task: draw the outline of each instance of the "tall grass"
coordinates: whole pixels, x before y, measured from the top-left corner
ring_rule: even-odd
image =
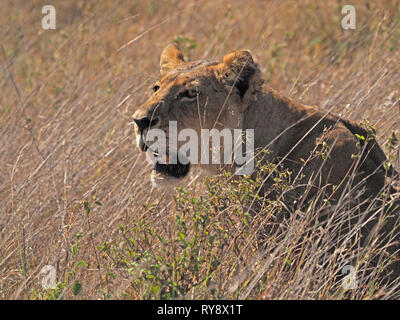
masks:
[[[359,225],[340,238],[337,231],[349,216],[358,212],[349,211],[348,199],[358,196],[350,193],[334,210],[339,218],[322,225],[317,221],[323,210],[308,203],[294,212],[284,199],[286,192],[291,187],[290,178],[282,176],[275,188],[283,195],[276,200],[258,199],[256,207],[250,206],[255,196],[254,183],[247,178],[226,185],[226,175],[196,181],[173,192],[153,190],[148,177],[150,168],[134,145],[133,130],[128,124],[134,111],[149,95],[148,88],[158,76],[159,54],[166,44],[176,40],[183,47],[187,58],[221,59],[224,54],[239,48],[249,48],[262,69],[266,84],[305,104],[316,105],[323,110],[333,109],[344,117],[359,121],[366,119],[377,128],[377,139],[383,147],[399,135],[400,31],[400,13],[397,1],[353,1],[357,14],[357,29],[344,31],[340,26],[342,1],[235,1],[230,3],[222,1],[51,1],[57,12],[57,30],[41,30],[41,8],[47,1],[17,1],[5,0],[0,13],[0,236],[0,299],[41,299],[254,298],[272,299],[289,298],[389,298],[398,296],[399,290],[382,283],[377,269],[358,278],[359,283],[369,283],[354,290],[345,290],[340,278],[335,278],[345,263],[360,267],[375,257],[385,259],[383,250],[376,252],[373,246],[352,248],[350,240],[356,235]],[[47,290],[42,287],[42,268],[47,265],[55,267],[57,288]],[[382,213],[380,199],[371,199],[370,206],[358,213],[359,217],[374,212]],[[385,148],[393,166],[400,168],[399,146]]]

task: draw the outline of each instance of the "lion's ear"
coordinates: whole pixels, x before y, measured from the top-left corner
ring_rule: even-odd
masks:
[[[222,63],[217,66],[217,77],[226,85],[236,87],[242,101],[247,99],[257,91],[261,89],[263,81],[261,78],[261,73],[256,63],[255,63],[249,50],[239,50],[224,56]]]
[[[181,52],[178,47],[173,44],[170,44],[162,51],[160,61],[160,70],[161,74],[163,74],[173,69],[174,69],[180,64],[184,62],[183,54]]]

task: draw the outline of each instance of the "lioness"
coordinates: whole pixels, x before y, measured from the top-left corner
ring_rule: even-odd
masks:
[[[141,151],[148,151],[145,137],[149,128],[158,128],[164,130],[168,138],[168,128],[170,121],[176,121],[178,130],[192,128],[201,136],[200,129],[254,129],[254,146],[255,150],[267,147],[269,151],[268,159],[281,164],[286,168],[295,172],[301,171],[306,177],[314,176],[314,180],[319,186],[328,185],[335,189],[335,194],[339,195],[351,175],[354,185],[361,184],[366,187],[365,194],[369,196],[377,194],[383,187],[386,173],[394,174],[394,170],[390,167],[389,172],[385,171],[386,156],[373,138],[368,138],[368,131],[355,123],[301,104],[279,94],[272,89],[264,86],[260,70],[248,50],[239,50],[225,56],[222,62],[196,61],[188,62],[184,61],[182,52],[172,43],[163,50],[160,61],[161,77],[153,86],[154,94],[133,114],[137,144]],[[151,179],[155,185],[167,185],[186,176],[190,170],[190,163],[174,163],[154,163]],[[199,164],[212,172],[216,166],[205,164]],[[325,156],[315,156],[325,151]]]
[[[306,184],[317,190],[324,186],[330,196],[330,202],[335,202],[349,185],[357,187],[366,199],[375,197],[383,191],[386,177],[398,175],[392,167],[387,166],[387,159],[384,153],[368,130],[351,121],[296,102],[263,85],[260,70],[248,50],[239,50],[226,55],[221,63],[201,60],[185,62],[181,51],[172,43],[163,50],[160,61],[161,75],[158,81],[152,86],[153,94],[133,115],[137,144],[141,151],[152,152],[146,139],[146,134],[152,129],[157,128],[164,131],[167,138],[171,121],[176,121],[177,131],[191,127],[201,137],[201,129],[238,130],[254,129],[254,150],[268,148],[267,160],[304,177]],[[168,163],[169,155],[177,150],[166,150],[163,156],[165,163],[155,161],[151,177],[153,184],[161,186],[168,186],[177,181],[181,181],[192,169],[191,163]],[[382,226],[380,218],[370,219],[370,223],[364,227],[361,238],[368,239],[373,232],[390,235],[398,216],[395,215]],[[221,165],[203,164],[199,165],[212,172]],[[392,265],[396,276],[400,274],[400,265],[396,263]],[[269,183],[268,176],[264,181],[264,187],[268,190]],[[391,251],[392,255],[398,249],[395,245]]]

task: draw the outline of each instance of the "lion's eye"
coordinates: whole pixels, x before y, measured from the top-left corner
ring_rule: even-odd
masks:
[[[193,101],[197,99],[197,95],[198,95],[196,91],[186,90],[178,94],[177,99],[181,100],[182,101]]]
[[[154,93],[155,92],[158,91],[160,87],[159,85],[154,85],[152,89]]]

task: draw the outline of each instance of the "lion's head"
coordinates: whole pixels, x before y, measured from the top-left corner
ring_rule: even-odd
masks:
[[[200,138],[202,129],[232,130],[241,129],[244,111],[256,98],[256,93],[261,89],[262,81],[259,69],[248,50],[239,50],[225,56],[222,62],[213,62],[201,60],[186,62],[181,52],[176,46],[171,44],[162,51],[160,62],[160,78],[152,87],[153,95],[133,114],[137,144],[141,151],[151,154],[153,151],[145,140],[150,129],[159,129],[165,133],[167,142],[165,154],[156,154],[157,159],[164,159],[164,163],[153,159],[154,163],[151,179],[155,185],[165,185],[178,181],[186,176],[193,165],[189,162],[177,160],[173,165],[169,160],[172,154],[176,154],[178,149],[184,142],[178,140],[178,144],[173,148],[168,144],[170,124],[175,122],[178,133],[183,129],[192,129]],[[209,169],[214,166],[200,165]]]

